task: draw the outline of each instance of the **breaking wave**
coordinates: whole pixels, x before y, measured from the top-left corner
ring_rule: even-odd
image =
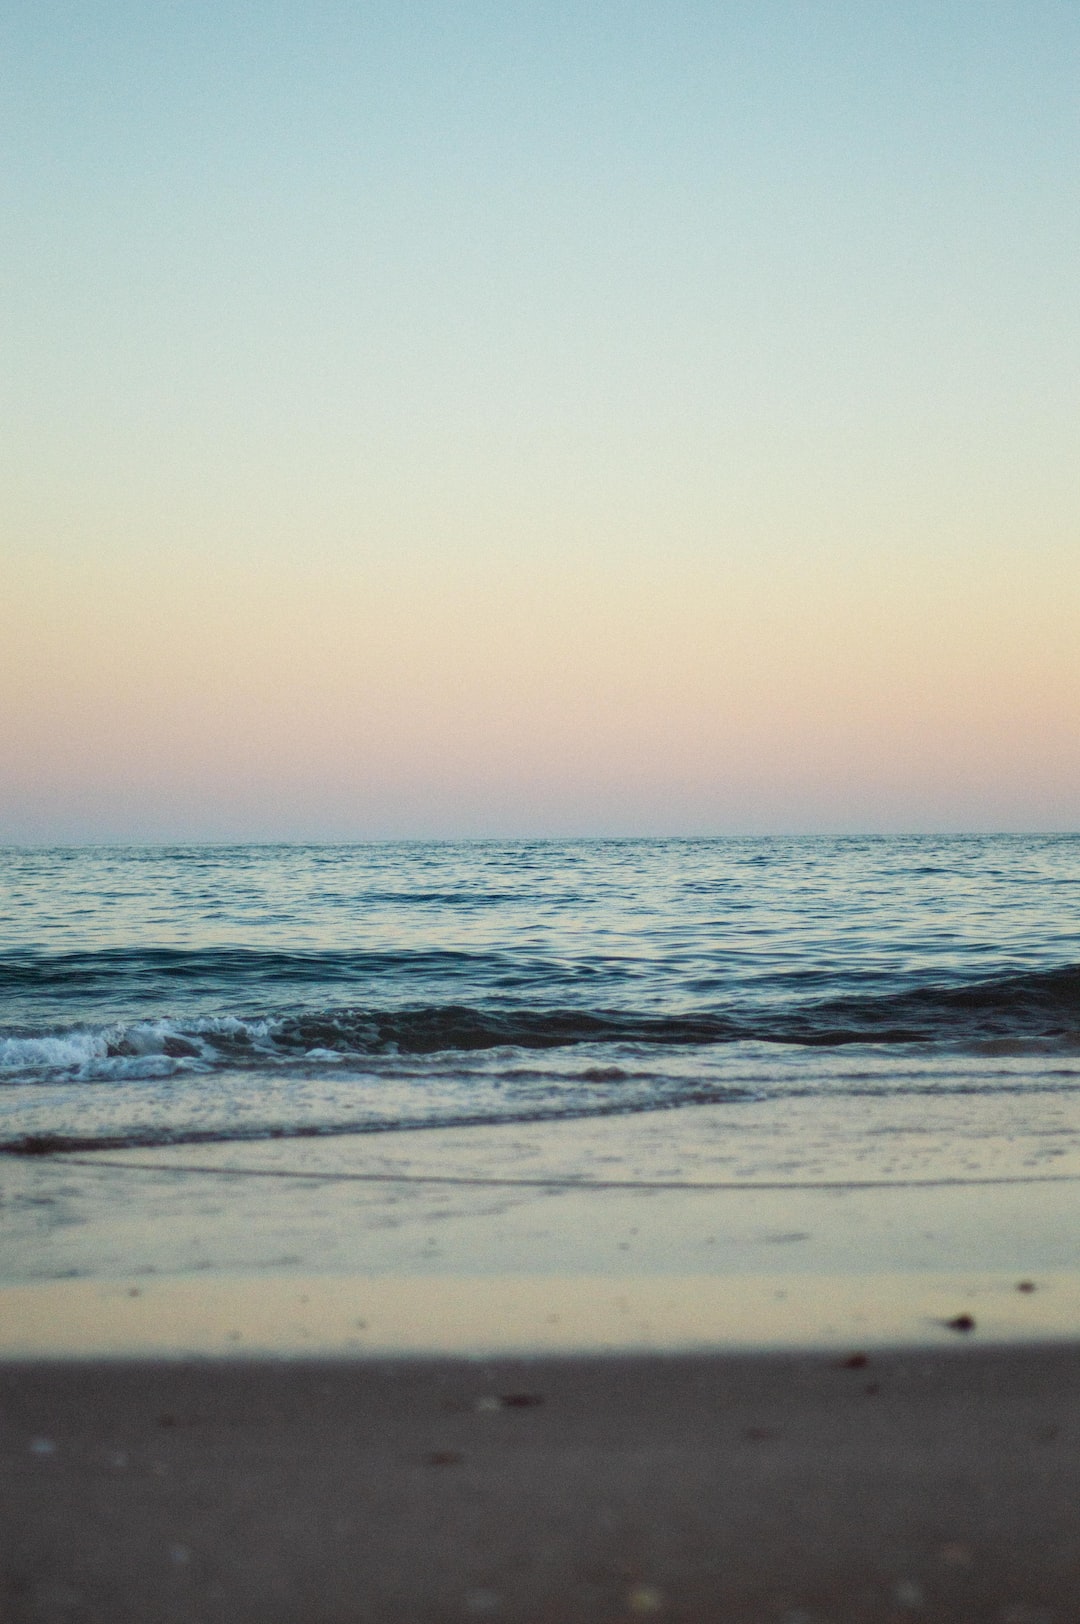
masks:
[[[477,1008],[456,1004],[385,1009],[347,1006],[249,1018],[221,1015],[151,1020],[0,1037],[0,1081],[160,1077],[185,1072],[297,1063],[335,1065],[381,1055],[428,1055],[488,1050],[546,1050],[598,1044],[686,1048],[744,1042],[835,1048],[859,1044],[890,1045],[928,1044],[975,1048],[993,1043],[1066,1050],[1080,1047],[1080,966],[963,984],[921,986],[895,992],[675,1013],[596,1009]]]

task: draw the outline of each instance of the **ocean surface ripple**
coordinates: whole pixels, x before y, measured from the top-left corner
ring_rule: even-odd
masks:
[[[0,850],[0,1149],[14,1152],[378,1130],[652,1110],[799,1094],[1080,1089],[1080,837],[998,837],[422,843],[334,846]]]

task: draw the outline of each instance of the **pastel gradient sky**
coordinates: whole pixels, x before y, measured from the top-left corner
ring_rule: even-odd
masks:
[[[1072,0],[807,0],[219,1],[35,0],[3,15],[3,493],[0,574],[0,841],[341,838],[370,836],[1080,828],[1080,7]]]

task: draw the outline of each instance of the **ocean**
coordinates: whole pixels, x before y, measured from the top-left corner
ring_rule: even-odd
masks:
[[[784,1112],[792,1100],[828,1095],[873,1130],[874,1103],[906,1097],[1072,1096],[1080,1092],[1080,836],[929,837],[413,842],[348,845],[26,848],[0,850],[0,1149],[11,1154],[339,1135],[662,1112],[679,1113],[683,1139],[701,1103]]]

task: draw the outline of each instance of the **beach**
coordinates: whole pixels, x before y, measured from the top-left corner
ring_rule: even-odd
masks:
[[[1076,1063],[1075,840],[568,842],[7,853],[4,875],[14,940],[0,961],[0,1602],[1,1624],[305,1624],[681,1620],[696,1624],[1068,1624],[1080,1615],[1080,1068]]]
[[[1075,1274],[1075,1138],[1062,1115],[991,1143],[974,1169],[955,1101],[952,1146],[897,1104],[887,1136],[892,1182],[861,1148],[856,1178],[830,1101],[814,1099],[787,1119],[791,1137],[833,1148],[802,1186],[763,1176],[785,1152],[775,1122],[746,1108],[736,1166],[729,1106],[655,1117],[363,1137],[5,1160],[7,1283],[0,1293],[4,1620],[629,1620],[767,1620],[782,1624],[917,1619],[1049,1624],[1075,1617],[1080,1590],[1080,1297]],[[599,1176],[616,1159],[622,1180]]]
[[[219,1621],[596,1620],[628,1619],[825,1621],[931,1620],[1042,1624],[1077,1616],[1080,1366],[1074,1346],[871,1355],[864,1364],[817,1355],[548,1357],[529,1360],[393,1360],[51,1363],[2,1367],[5,1620]]]
[[[3,14],[3,515],[0,519],[0,1624],[1080,1624],[1080,487],[1077,483],[1080,3],[459,3],[14,3]]]

